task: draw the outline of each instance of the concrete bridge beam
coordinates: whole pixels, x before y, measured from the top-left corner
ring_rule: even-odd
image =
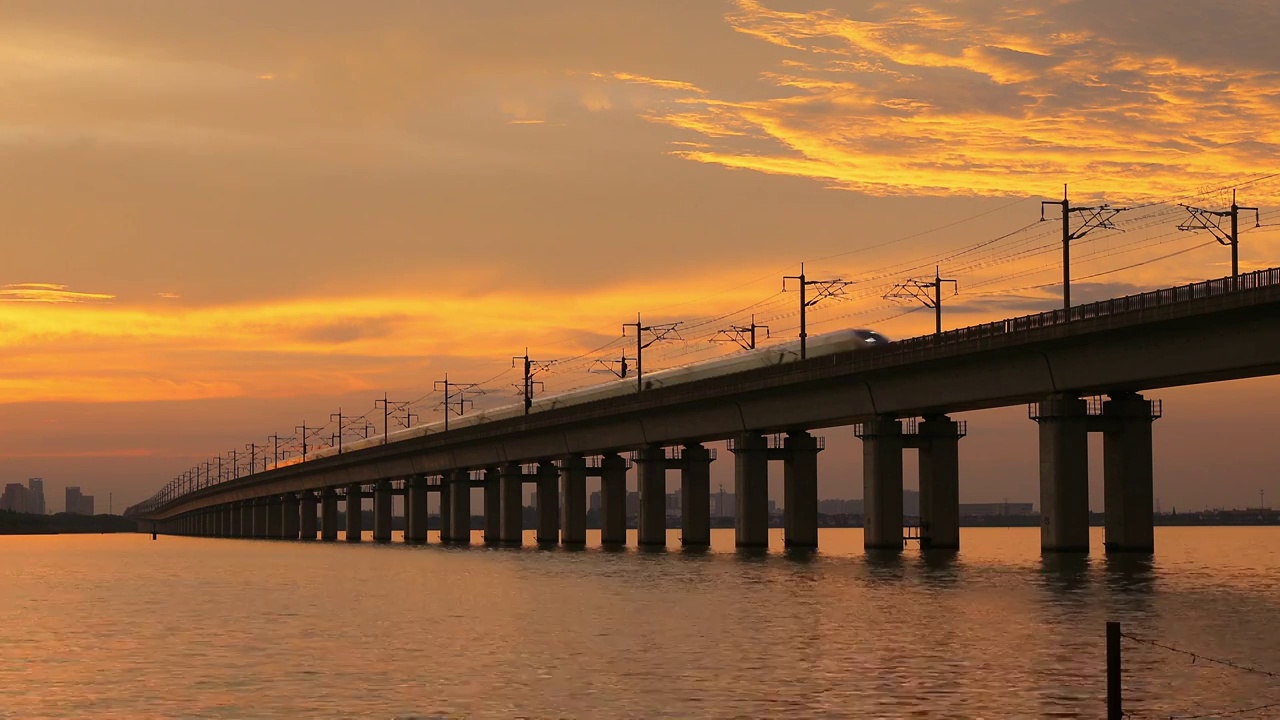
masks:
[[[280,503],[282,513],[281,538],[289,540],[297,540],[300,533],[300,503],[298,497],[295,493],[288,493],[282,496]]]
[[[1086,401],[1074,394],[1054,394],[1040,403],[1037,420],[1039,427],[1041,530],[1042,552],[1089,552],[1088,449],[1088,419]]]
[[[918,433],[923,441],[919,450],[919,488],[921,535],[921,549],[959,549],[959,469],[958,450],[960,435],[960,425],[944,415],[926,417],[919,425]]]
[[[535,484],[535,542],[540,545],[553,545],[559,542],[560,521],[559,514],[560,507],[559,492],[559,469],[550,461],[544,461],[539,464]]]
[[[383,479],[376,482],[374,488],[374,516],[373,541],[381,543],[390,543],[392,535],[392,493],[391,480]]]
[[[893,416],[882,416],[874,420],[863,424],[861,434],[863,445],[864,479],[864,549],[903,549],[903,440],[901,423]]]
[[[709,450],[699,443],[689,443],[682,448],[681,482],[681,543],[683,547],[705,547],[710,545],[710,476],[711,454]]]
[[[518,545],[522,543],[523,531],[523,508],[522,499],[523,471],[519,463],[506,463],[502,468],[500,479],[500,540],[505,544]]]
[[[335,490],[329,486],[321,491],[320,499],[321,511],[321,541],[337,541],[338,529],[338,497]]]
[[[790,548],[818,548],[818,470],[817,461],[819,450],[817,438],[806,432],[798,431],[788,433],[784,441],[784,546]]]
[[[450,528],[453,542],[463,544],[469,544],[471,540],[471,499],[470,472],[466,469],[460,469],[452,472],[445,480],[451,480],[452,485],[449,509],[450,517]]]
[[[660,445],[650,445],[637,452],[636,459],[639,497],[638,536],[638,545],[642,547],[664,547],[666,543],[666,484],[665,480],[666,456],[664,448]]]
[[[735,456],[736,532],[736,546],[740,548],[768,548],[768,445],[765,437],[758,433],[749,433],[738,436],[732,450]]]
[[[485,544],[496,544],[502,542],[501,523],[501,470],[497,467],[490,467],[485,469],[483,489],[484,521],[483,539]]]
[[[268,520],[269,504],[267,498],[256,498],[253,502],[253,537],[256,539],[265,539],[268,535]]]
[[[1132,393],[1116,393],[1102,405],[1103,420],[1105,540],[1105,552],[1153,552],[1154,544],[1152,424],[1155,418],[1150,402],[1140,395]]]
[[[282,496],[274,495],[267,498],[268,509],[267,522],[267,537],[271,539],[280,539],[284,537],[283,514],[283,505]]]
[[[583,546],[586,541],[587,488],[586,462],[582,455],[575,455],[562,461],[560,471],[561,493],[561,543],[567,546]]]
[[[601,543],[607,546],[620,546],[626,544],[626,463],[621,456],[615,453],[603,455],[601,462]]]
[[[362,506],[362,484],[354,483],[347,486],[345,498],[345,518],[346,542],[361,542],[363,529]]]
[[[449,473],[445,472],[441,477],[439,485],[438,510],[440,521],[440,540],[444,543],[453,542],[452,511],[454,486],[450,480]]]
[[[414,475],[407,480],[405,507],[405,543],[420,544],[426,542],[428,532],[427,515],[427,497],[426,478],[421,475]]]
[[[311,491],[305,491],[300,494],[299,505],[299,539],[307,541],[315,541],[317,534],[317,498],[315,493]]]

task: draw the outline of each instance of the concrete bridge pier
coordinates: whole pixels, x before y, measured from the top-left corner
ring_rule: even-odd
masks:
[[[500,541],[505,544],[518,545],[522,544],[523,522],[522,488],[523,480],[523,471],[520,464],[514,462],[503,465],[500,478]]]
[[[638,532],[638,545],[642,547],[666,547],[666,485],[665,476],[667,460],[665,450],[661,445],[649,445],[638,452],[636,456],[639,501]]]
[[[346,542],[361,542],[363,529],[362,508],[362,499],[363,489],[361,483],[354,483],[347,486],[345,500]]]
[[[864,549],[903,549],[903,438],[901,422],[891,416],[883,416],[861,425],[858,433],[863,442],[864,480]]]
[[[406,528],[405,533],[405,543],[420,544],[426,542],[428,530],[427,519],[427,499],[426,478],[421,475],[413,475],[406,482],[405,517]]]
[[[269,502],[267,498],[257,498],[253,500],[253,537],[256,539],[265,539],[268,535],[268,522]]]
[[[381,479],[375,483],[373,504],[374,514],[373,541],[380,543],[390,543],[392,535],[392,490],[391,481],[387,479]]]
[[[466,468],[452,471],[450,478],[452,482],[449,510],[450,516],[450,528],[453,542],[463,544],[469,544],[471,540],[471,497],[470,472]]]
[[[452,517],[453,494],[454,489],[449,472],[444,472],[441,477],[439,485],[438,510],[440,521],[439,537],[442,543],[449,543],[453,541]]]
[[[501,470],[497,467],[490,467],[485,469],[483,487],[484,529],[483,534],[484,544],[497,544],[502,541],[501,524]]]
[[[337,541],[338,529],[338,495],[332,486],[322,489],[320,497],[321,515],[321,541]]]
[[[535,541],[540,546],[556,545],[559,541],[560,520],[559,515],[559,470],[552,461],[542,461],[538,467],[535,482]]]
[[[736,546],[740,548],[768,548],[768,448],[767,439],[759,433],[747,433],[736,438],[731,449],[735,456],[736,532]]]
[[[919,450],[919,486],[921,537],[921,549],[959,549],[959,496],[958,492],[959,474],[958,447],[962,432],[960,424],[943,415],[925,417],[917,428],[921,444]]]
[[[1152,402],[1135,393],[1114,393],[1102,405],[1104,463],[1105,552],[1154,552],[1152,423],[1161,415]]]
[[[1042,552],[1089,552],[1088,449],[1089,418],[1085,400],[1074,394],[1054,394],[1040,402],[1035,417],[1039,427],[1041,532]]]
[[[267,526],[267,537],[271,539],[280,539],[284,537],[283,522],[283,504],[281,496],[270,496],[267,500],[268,505]]]
[[[315,541],[317,534],[317,499],[315,493],[311,491],[305,491],[300,494],[299,505],[299,539],[307,541]]]
[[[238,510],[240,517],[240,531],[238,536],[242,538],[250,538],[254,537],[254,511],[255,505],[254,501],[240,501]]]
[[[626,461],[616,453],[602,455],[600,470],[601,478],[601,545],[612,546],[620,546],[626,544]]]
[[[230,527],[229,537],[235,538],[239,538],[243,537],[243,527],[242,523],[243,515],[243,504],[239,502],[229,504]]]
[[[583,456],[575,455],[562,460],[560,470],[561,494],[561,544],[568,546],[583,546],[586,541],[587,488],[586,483],[587,475],[586,462]]]
[[[281,537],[288,540],[298,540],[300,527],[300,503],[296,493],[286,493],[281,499],[282,518]]]
[[[681,450],[681,543],[683,547],[705,547],[710,545],[710,467],[712,460],[710,451],[700,443],[688,443]]]
[[[818,480],[817,461],[819,450],[818,439],[804,431],[788,432],[783,444],[784,486],[784,546],[790,548],[818,548]]]
[[[220,537],[229,538],[233,537],[232,530],[232,522],[233,512],[232,505],[229,503],[221,506],[219,512],[221,519],[221,523],[222,527]]]

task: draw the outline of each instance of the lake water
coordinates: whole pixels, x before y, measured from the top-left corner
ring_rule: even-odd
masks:
[[[822,530],[818,555],[736,553],[731,530],[714,530],[712,552],[585,551],[385,546],[113,535],[0,538],[0,718],[659,717],[927,717],[932,718],[1103,717],[1105,705],[1104,622],[1118,619],[1125,632],[1206,655],[1280,671],[1280,528],[1157,528],[1155,559],[1106,558],[1097,529],[1092,557],[1041,559],[1036,529],[964,529],[958,556],[866,555],[860,530]],[[1124,640],[1126,708],[1135,717],[1211,714],[1280,702],[1280,681]],[[1279,707],[1230,717],[1280,717]]]

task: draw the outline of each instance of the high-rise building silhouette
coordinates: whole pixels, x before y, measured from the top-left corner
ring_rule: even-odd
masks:
[[[30,494],[27,488],[19,483],[11,483],[6,485],[3,495],[0,495],[0,510],[6,510],[25,513],[30,511]]]
[[[81,506],[82,494],[79,486],[68,486],[65,490],[65,512],[69,513],[78,514],[81,512]]]
[[[44,515],[47,511],[43,482],[43,478],[29,478],[28,483],[28,489],[29,493],[28,502],[29,508],[28,512]]]

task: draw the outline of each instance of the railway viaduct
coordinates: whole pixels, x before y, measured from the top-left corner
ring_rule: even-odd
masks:
[[[638,541],[641,546],[665,545],[665,471],[679,468],[682,480],[682,544],[709,544],[709,442],[727,440],[735,468],[737,546],[767,546],[767,464],[774,459],[784,463],[785,544],[792,547],[817,547],[817,429],[853,425],[863,444],[865,547],[902,548],[903,451],[920,452],[921,547],[958,549],[958,446],[966,429],[950,413],[1024,404],[1039,427],[1041,538],[1043,552],[1088,551],[1088,433],[1103,433],[1106,551],[1153,551],[1152,423],[1163,412],[1160,403],[1141,394],[1161,388],[1270,375],[1280,372],[1280,269],[1272,269],[943,332],[874,348],[798,361],[402,440],[265,471],[130,508],[143,530],[192,535],[336,540],[339,501],[352,508],[373,497],[375,541],[390,541],[393,494],[405,495],[407,543],[427,540],[427,493],[440,493],[443,542],[470,542],[471,487],[483,487],[484,541],[518,545],[522,536],[522,486],[536,486],[537,543],[584,544],[587,476],[601,477],[603,544],[625,543],[625,477],[631,464],[637,473],[640,503]],[[362,513],[346,512],[346,538],[360,540]]]

